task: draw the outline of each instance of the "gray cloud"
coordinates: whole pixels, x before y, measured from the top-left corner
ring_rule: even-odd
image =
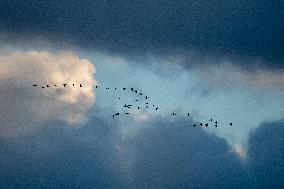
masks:
[[[121,140],[117,138],[116,127],[121,126],[115,123],[109,124],[94,115],[84,129],[80,128],[67,128],[60,122],[50,122],[42,129],[31,132],[29,137],[13,138],[0,138],[1,182],[5,188],[25,187],[34,188],[56,188],[61,187],[76,188],[80,187],[89,188],[184,188],[192,187],[197,188],[251,188],[255,187],[262,188],[283,188],[283,139],[283,122],[267,123],[258,128],[250,137],[248,157],[246,161],[239,160],[230,150],[225,141],[198,128],[183,128],[184,119],[172,122],[157,120],[153,121],[153,126],[142,129],[137,136],[129,140]]]
[[[279,1],[247,1],[241,0],[234,2],[227,1],[223,2],[215,1],[181,1],[175,2],[162,0],[154,1],[89,1],[33,1],[0,1],[1,10],[0,17],[2,40],[11,41],[20,36],[20,41],[24,39],[31,39],[35,37],[46,39],[57,45],[66,44],[78,45],[84,48],[94,48],[111,52],[131,54],[150,52],[164,55],[173,51],[183,52],[192,51],[203,56],[224,57],[233,57],[241,59],[240,63],[249,67],[248,58],[263,59],[267,66],[278,68],[283,66],[283,26],[282,22],[283,14],[283,3]]]

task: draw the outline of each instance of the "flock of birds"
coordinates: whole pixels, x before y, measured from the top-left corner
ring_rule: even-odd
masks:
[[[129,88],[132,93],[136,94],[140,97],[142,97],[148,102],[145,102],[144,107],[144,108],[150,109],[152,106],[154,111],[158,111],[159,109],[159,107],[158,106],[154,104],[150,104],[148,99],[150,98],[149,96],[145,95],[141,92],[136,89],[132,88]],[[212,126],[218,127],[218,121],[211,118],[211,119],[207,120],[210,121],[206,123],[192,124],[192,127],[203,126],[208,127],[210,122],[214,125]],[[125,108],[128,110],[135,108],[133,104],[123,104],[125,105],[121,108]],[[41,86],[41,88],[45,88],[54,87],[60,86],[60,85],[54,84],[48,84],[50,85]],[[123,113],[119,112],[112,114],[112,118],[114,118],[123,114]],[[139,110],[143,108],[143,106],[140,105],[140,106],[135,107]],[[64,83],[62,85],[64,88],[68,86],[68,84]],[[176,116],[177,114],[174,112],[169,115],[173,116]],[[120,90],[124,91],[127,91],[127,88],[123,88]],[[94,87],[98,89],[100,86],[101,85],[97,85]],[[129,111],[124,113],[126,114],[127,115],[131,114]],[[106,86],[105,90],[110,90],[110,88]],[[34,87],[36,87],[39,85],[33,84]],[[75,84],[71,84],[72,87],[75,87]],[[82,84],[79,84],[79,87],[83,87]],[[136,99],[135,102],[138,102],[139,100],[140,99]],[[187,113],[188,118],[190,114],[191,113]],[[230,122],[229,125],[232,126],[232,122]],[[116,88],[114,88],[114,90],[119,90]],[[120,98],[121,97],[117,98],[120,99]],[[141,98],[140,101],[142,101]],[[185,127],[187,127],[186,125]]]

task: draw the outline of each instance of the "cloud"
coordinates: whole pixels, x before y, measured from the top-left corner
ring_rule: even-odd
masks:
[[[201,65],[195,70],[200,74],[201,83],[207,83],[207,87],[211,86],[211,88],[216,87],[225,87],[230,88],[238,86],[244,87],[248,89],[252,88],[256,90],[265,91],[284,92],[284,85],[283,87],[284,79],[284,72],[282,69],[274,70],[267,69],[259,67],[257,67],[252,71],[248,71],[240,67],[233,64],[233,63],[224,62],[219,64],[205,65]]]
[[[47,51],[40,52],[36,51],[30,51],[26,52],[13,52],[9,54],[0,55],[0,86],[1,90],[0,95],[1,103],[0,107],[1,121],[1,134],[6,133],[13,133],[19,130],[24,130],[48,120],[61,120],[72,126],[76,125],[85,120],[88,111],[95,101],[95,97],[93,87],[96,82],[94,79],[95,67],[86,59],[82,59],[73,53],[69,52],[51,53]],[[67,83],[68,85],[65,89],[62,83]],[[38,87],[33,87],[34,83]],[[80,88],[79,84],[82,84],[82,88]],[[46,87],[47,83],[50,87]],[[75,86],[72,86],[73,82]],[[41,88],[43,86],[46,88]]]
[[[51,1],[11,1],[5,0],[0,3],[1,10],[0,17],[2,40],[14,41],[16,37],[21,40],[38,38],[48,40],[57,45],[68,44],[77,45],[83,48],[93,48],[113,52],[130,54],[145,53],[164,53],[174,51],[186,51],[190,50],[205,55],[239,57],[243,59],[250,57],[267,60],[266,65],[273,67],[283,67],[283,41],[282,6],[279,1],[269,1],[261,0],[257,2],[250,0],[239,0],[236,4],[228,1],[220,2],[214,0],[209,2],[200,0],[194,1],[187,1],[183,0],[176,2],[161,0],[154,1],[147,0],[142,2],[126,0],[122,2],[90,1],[79,1],[75,0],[55,2]]]

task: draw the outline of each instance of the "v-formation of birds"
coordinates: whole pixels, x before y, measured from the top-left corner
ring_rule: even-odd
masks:
[[[211,119],[207,120],[210,121],[206,123],[192,124],[192,128],[193,127],[201,126],[208,127],[210,122],[212,126],[218,127],[218,121],[211,118]],[[147,101],[149,98],[149,96],[145,95],[141,92],[136,89],[132,88],[130,88],[130,92],[131,90],[134,94],[135,93],[141,97],[145,98]],[[144,106],[146,107],[144,108],[150,109],[150,107],[153,107],[153,110],[158,111],[159,109],[158,105],[152,104],[148,103],[150,102],[146,102]],[[124,104],[123,108],[132,109],[134,108],[134,105],[130,104]],[[54,87],[60,86],[60,85],[54,84],[52,85],[41,86],[41,88],[45,88]],[[123,114],[118,112],[114,114],[113,113],[112,118],[114,118]],[[170,116],[174,116],[178,115],[174,112],[170,114]],[[64,88],[68,86],[69,85],[65,83],[61,85],[64,87]],[[138,110],[142,108],[142,106],[137,106],[137,108]],[[97,85],[94,87],[98,89],[101,86]],[[123,88],[120,90],[127,91],[127,88]],[[110,90],[109,86],[104,89],[106,90]],[[129,116],[130,112],[129,112],[124,113]],[[81,83],[77,86],[82,87],[83,87]],[[36,87],[39,85],[33,84],[34,87]],[[70,86],[75,87],[75,83]],[[190,115],[188,112],[187,114],[188,118]],[[232,126],[232,124],[230,121],[229,125]],[[114,90],[117,90],[117,88],[114,88]],[[139,101],[137,98],[135,101]],[[185,128],[187,127],[186,125]],[[119,97],[118,99],[120,99]]]

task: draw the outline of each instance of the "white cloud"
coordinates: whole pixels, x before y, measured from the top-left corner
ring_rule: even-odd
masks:
[[[0,99],[1,103],[0,108],[0,126],[1,134],[14,134],[17,132],[23,132],[47,120],[61,120],[72,126],[77,125],[86,119],[86,114],[88,110],[95,102],[95,97],[93,87],[97,82],[94,80],[95,66],[86,59],[81,59],[73,53],[69,52],[53,53],[45,51],[41,52],[33,51],[28,52],[14,52],[0,56]],[[62,83],[67,83],[68,85],[65,89]],[[37,87],[33,87],[32,84],[37,84]],[[49,83],[49,89],[45,86]],[[82,83],[82,87],[78,86]],[[58,85],[55,88],[54,84]],[[72,86],[73,82],[75,86]],[[43,86],[46,88],[41,88]]]

